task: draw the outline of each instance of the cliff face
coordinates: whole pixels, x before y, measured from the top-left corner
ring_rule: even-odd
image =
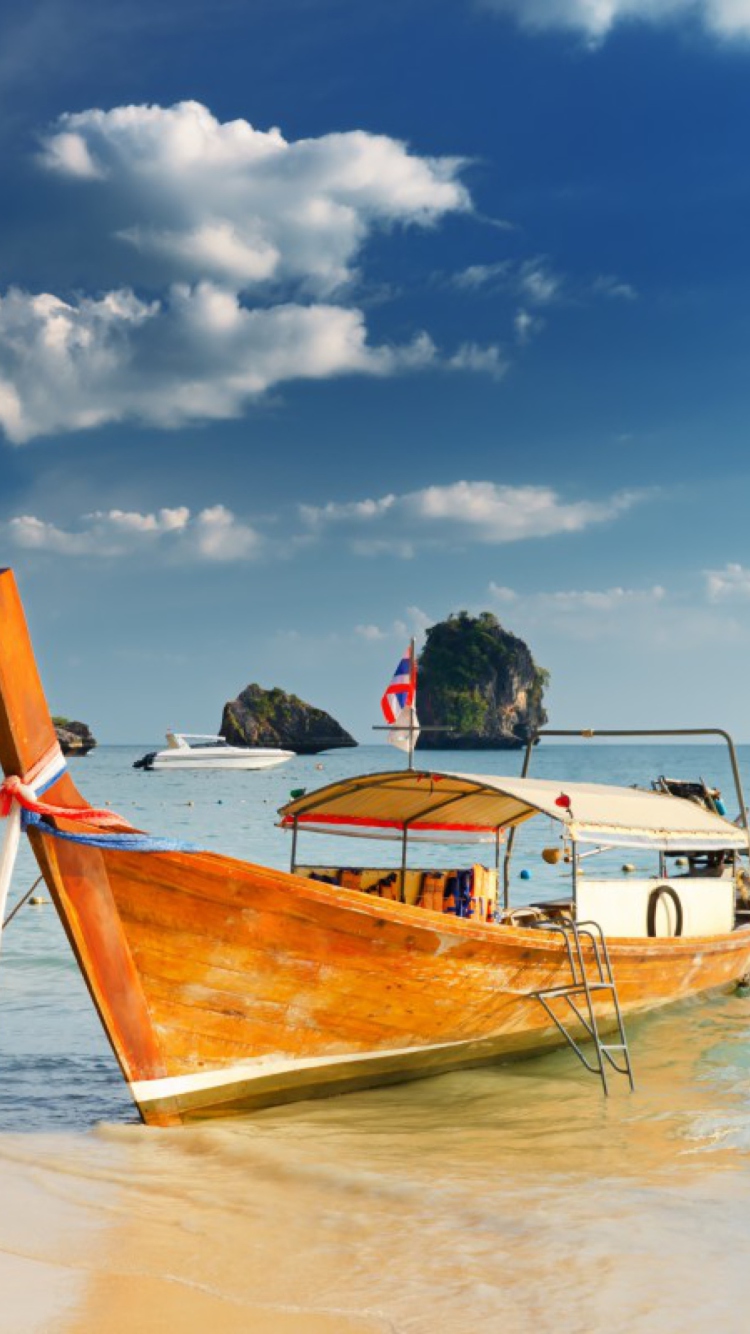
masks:
[[[462,611],[431,627],[419,660],[417,706],[420,723],[450,726],[452,732],[421,732],[418,749],[519,749],[547,720],[542,697],[549,675],[536,665],[525,642],[503,629],[494,615],[486,611],[475,618]]]
[[[63,755],[85,755],[96,746],[97,742],[87,724],[61,717],[54,717],[53,722],[57,736]]]
[[[299,754],[314,754],[324,750],[357,745],[356,741],[328,714],[277,688],[266,690],[255,684],[249,684],[237,697],[224,706],[220,733],[230,744],[279,747],[295,751]]]

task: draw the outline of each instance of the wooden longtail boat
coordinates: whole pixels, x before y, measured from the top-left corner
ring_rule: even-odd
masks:
[[[0,571],[0,761],[7,778],[2,790],[7,830],[0,870],[6,877],[21,819],[114,1052],[144,1121],[161,1125],[417,1077],[552,1047],[566,1040],[549,1011],[571,988],[568,922],[577,915],[599,919],[606,933],[622,1011],[627,1014],[733,985],[750,970],[750,933],[735,926],[737,855],[748,852],[748,835],[715,812],[668,793],[547,782],[402,770],[339,783],[297,798],[280,815],[296,839],[302,828],[393,834],[402,839],[477,837],[499,848],[501,833],[542,812],[557,821],[575,873],[581,844],[657,848],[662,861],[660,878],[626,884],[573,877],[573,904],[539,906],[533,914],[495,909],[495,870],[476,871],[472,918],[440,912],[451,887],[428,876],[367,868],[345,886],[312,879],[299,864],[287,873],[204,852],[170,849],[87,804],[77,790],[59,754],[13,575]],[[616,992],[604,985],[589,996],[601,1033],[616,1025]],[[692,862],[688,876],[667,876],[664,859],[679,852]],[[584,940],[581,956],[589,971],[595,963],[593,938]],[[380,893],[365,892],[380,878]]]

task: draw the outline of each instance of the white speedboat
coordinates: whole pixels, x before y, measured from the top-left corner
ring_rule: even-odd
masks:
[[[188,768],[194,769],[255,770],[270,768],[286,762],[294,756],[295,752],[276,748],[231,746],[222,736],[178,733],[169,730],[166,734],[167,748],[161,751],[150,752],[134,763],[134,767],[148,770],[157,769],[181,770]]]

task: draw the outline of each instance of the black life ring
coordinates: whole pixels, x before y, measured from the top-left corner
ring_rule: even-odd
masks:
[[[675,905],[676,920],[674,936],[679,938],[682,934],[683,924],[683,909],[679,896],[669,884],[663,884],[655,887],[649,895],[647,910],[647,933],[649,937],[656,937],[656,912],[662,895],[666,895]]]

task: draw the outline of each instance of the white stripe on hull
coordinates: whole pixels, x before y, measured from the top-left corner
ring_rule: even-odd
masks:
[[[424,1046],[381,1050],[370,1052],[313,1058],[294,1058],[266,1057],[225,1068],[131,1083],[130,1087],[136,1102],[145,1103],[157,1099],[173,1097],[186,1093],[219,1088],[231,1084],[246,1084],[252,1080],[283,1075],[292,1072],[314,1071],[339,1065],[363,1064],[376,1059],[399,1058],[433,1051],[458,1050],[470,1046],[469,1042],[429,1044]]]
[[[497,1059],[550,1048],[564,1041],[551,1025],[548,1031],[538,1030],[532,1035],[505,1035],[488,1038],[311,1058],[286,1058],[266,1057],[220,1069],[130,1083],[131,1092],[146,1121],[166,1113],[191,1118],[232,1111],[241,1112],[295,1100],[308,1099],[434,1075]]]

